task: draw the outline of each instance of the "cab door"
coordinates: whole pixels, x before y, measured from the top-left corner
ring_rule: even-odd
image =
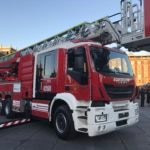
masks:
[[[83,47],[76,47],[78,48],[73,48],[68,50],[67,53],[67,75],[65,81],[65,91],[71,93],[79,100],[89,100],[90,98],[90,90],[89,69],[87,59],[86,49]]]

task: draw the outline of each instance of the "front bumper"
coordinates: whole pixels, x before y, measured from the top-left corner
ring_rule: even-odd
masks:
[[[125,127],[130,126],[138,122],[139,120],[139,108],[137,103],[134,103],[129,101],[124,103],[123,102],[117,103],[118,102],[114,103],[113,102],[107,105],[104,106],[106,107],[91,107],[88,112],[87,115],[87,121],[88,135],[91,136],[95,136],[105,134],[112,131],[120,129]],[[100,115],[103,114],[107,114],[107,120],[105,121],[96,123],[95,121],[95,117],[96,115]]]

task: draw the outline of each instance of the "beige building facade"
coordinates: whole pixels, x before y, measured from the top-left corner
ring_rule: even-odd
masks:
[[[129,54],[128,55],[130,59],[134,74],[135,74],[136,82],[137,85],[140,86],[144,85],[145,84],[150,83],[150,54],[146,53],[148,54],[142,55],[143,54],[139,55]]]
[[[0,56],[8,55],[15,52],[17,51],[15,49],[11,47],[3,46],[1,44],[0,49]]]

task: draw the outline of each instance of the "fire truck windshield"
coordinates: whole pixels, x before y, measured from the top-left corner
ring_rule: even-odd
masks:
[[[90,51],[91,55],[96,71],[99,72],[107,74],[123,75],[132,76],[133,76],[133,72],[132,71],[130,62],[127,55],[119,52],[108,50],[104,48],[101,48],[92,46],[91,48],[90,46]]]

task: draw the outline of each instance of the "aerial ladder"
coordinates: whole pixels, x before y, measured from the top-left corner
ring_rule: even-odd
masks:
[[[150,41],[149,43],[150,37],[150,14],[149,16],[150,11],[148,6],[150,6],[150,4],[149,0],[139,0],[139,3],[134,4],[133,5],[132,0],[121,0],[120,4],[121,12],[117,13],[113,15],[102,18],[90,23],[88,22],[84,22],[67,30],[48,38],[32,45],[27,47],[20,50],[21,55],[25,55],[32,52],[32,53],[40,51],[49,47],[53,47],[62,43],[73,40],[91,40],[99,42],[103,45],[105,45],[113,43],[117,43],[117,47],[120,48],[122,45],[130,51],[134,51],[145,50],[150,51]],[[0,61],[6,61],[15,56],[15,54],[11,54],[0,58]],[[110,21],[114,18],[113,17],[117,18],[119,20],[114,21]]]
[[[109,18],[113,17],[114,16],[118,14],[115,14],[115,15],[107,17],[97,20],[91,23],[85,22],[71,28],[65,31],[51,37],[32,45],[20,50],[21,55],[23,56],[29,53],[33,53],[38,52],[42,50],[47,48],[56,46],[65,42],[75,40],[91,40],[99,42],[103,45],[105,45],[114,42],[120,43],[120,35],[119,31],[115,29],[117,27],[115,27],[116,25],[111,22]],[[6,61],[15,56],[15,53],[0,58],[0,61]]]
[[[3,68],[0,65],[0,69],[5,69],[7,73],[8,70],[9,72],[9,62],[15,62],[19,61],[19,57],[24,56],[31,53],[35,53],[41,51],[50,47],[55,47],[64,43],[68,41],[77,40],[92,40],[98,42],[99,42],[103,45],[105,45],[113,43],[117,43],[118,49],[122,46],[124,46],[130,50],[135,51],[137,51],[143,49],[150,51],[150,20],[150,15],[146,13],[150,11],[147,7],[150,5],[148,0],[144,0],[144,6],[142,0],[139,1],[139,4],[133,4],[131,0],[121,0],[120,4],[121,10],[121,12],[113,15],[102,18],[90,23],[89,22],[85,22],[71,28],[65,31],[44,40],[27,47],[20,50],[15,53],[5,56],[0,58],[0,62],[8,62],[7,68]],[[1,129],[3,126],[7,127],[7,126],[16,124],[16,119],[15,122],[11,123],[10,124],[7,120],[7,124],[3,123],[0,126]],[[115,21],[111,21],[113,17],[119,18]],[[28,118],[26,122],[29,122]],[[148,19],[149,17],[149,20],[145,20]]]

